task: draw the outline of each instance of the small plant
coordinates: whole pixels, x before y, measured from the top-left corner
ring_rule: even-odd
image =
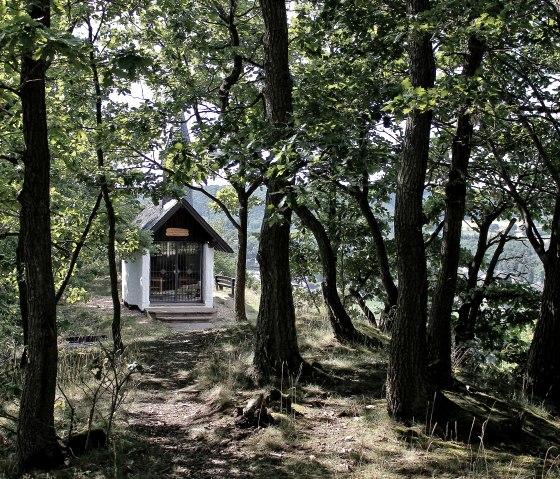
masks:
[[[546,452],[543,464],[542,470],[541,479],[553,478],[560,477],[560,455],[558,452],[558,448],[552,445]],[[554,450],[557,451],[555,456],[552,453]]]
[[[79,354],[69,354],[63,364],[61,382],[58,387],[64,399],[56,402],[64,411],[68,405],[70,413],[68,429],[68,443],[71,443],[77,419],[76,414],[77,407],[74,403],[79,401],[80,405],[87,404],[85,418],[81,418],[85,425],[84,439],[83,450],[87,451],[93,444],[99,446],[101,442],[105,442],[110,438],[116,413],[124,401],[131,386],[133,375],[142,372],[142,366],[135,361],[130,360],[130,349],[123,354],[109,349],[100,343],[97,349]],[[62,384],[68,387],[77,387],[81,394],[78,400],[71,400],[64,391]],[[103,424],[102,434],[94,427],[99,421]],[[68,375],[74,370],[74,382]],[[74,364],[67,358],[74,358]],[[79,365],[80,369],[75,368]],[[103,437],[104,441],[99,440]]]

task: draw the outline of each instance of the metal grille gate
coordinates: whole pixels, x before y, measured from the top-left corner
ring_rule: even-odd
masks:
[[[151,256],[150,302],[202,302],[201,268],[202,264],[201,244],[189,242],[165,241],[153,242],[157,249]]]

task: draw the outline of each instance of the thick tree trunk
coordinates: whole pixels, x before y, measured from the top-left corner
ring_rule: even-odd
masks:
[[[550,245],[543,259],[545,274],[544,287],[539,318],[530,348],[526,369],[526,380],[524,384],[527,393],[552,402],[556,407],[560,407],[560,354],[558,354],[558,340],[560,336],[560,204],[560,197],[558,193],[555,202],[555,209],[551,227],[551,234]]]
[[[281,177],[277,177],[269,182],[266,200],[266,210],[262,225],[258,256],[261,280],[261,297],[256,327],[256,336],[254,360],[255,372],[259,378],[265,379],[271,376],[280,377],[287,374],[297,375],[303,361],[299,352],[297,341],[289,262],[289,239],[291,210],[285,206],[284,189],[288,183]],[[284,0],[260,0],[265,28],[264,37],[265,100],[267,117],[273,128],[272,140],[277,141],[285,136],[292,121],[292,96],[288,57],[288,34],[286,8]],[[272,215],[280,217],[280,221],[271,220]]]
[[[545,268],[545,277],[544,288],[539,318],[530,349],[526,370],[526,378],[525,389],[530,396],[534,395],[540,398],[549,400],[560,408],[560,356],[558,352],[558,338],[560,338],[560,261],[554,257]]]
[[[452,382],[451,347],[451,316],[456,289],[457,277],[460,255],[460,243],[465,207],[467,188],[467,172],[471,151],[473,127],[470,120],[470,114],[466,113],[459,116],[457,129],[452,146],[452,160],[445,192],[445,200],[446,204],[441,253],[441,261],[438,280],[433,293],[431,311],[428,323],[428,356],[430,379],[435,386],[444,388],[450,386]],[[482,62],[484,44],[473,36],[469,40],[469,49],[463,69],[462,75],[469,78],[475,75]]]
[[[429,150],[432,113],[413,110],[408,116],[401,163],[398,174],[395,216],[395,235],[396,241],[399,291],[396,317],[392,332],[387,381],[388,414],[404,421],[421,420],[425,417],[427,405],[426,313],[427,299],[426,261],[422,231],[423,221],[422,202]],[[408,41],[410,78],[413,87],[433,88],[435,77],[435,63],[429,34],[416,31],[410,34]],[[407,13],[411,18],[429,9],[428,0],[407,0]]]
[[[236,278],[234,296],[234,304],[235,318],[237,322],[247,322],[245,296],[247,272],[246,267],[248,239],[248,198],[247,194],[243,189],[243,193],[237,191],[239,206],[238,250],[236,269]]]
[[[20,405],[17,440],[17,456],[19,469],[23,471],[33,468],[51,468],[60,465],[63,458],[54,427],[54,408],[57,368],[57,343],[55,294],[52,270],[50,218],[50,155],[48,143],[45,83],[47,65],[44,60],[33,60],[33,51],[27,51],[22,54],[20,95],[22,106],[22,119],[25,148],[23,155],[24,178],[19,200],[21,205],[20,222],[20,232],[22,236],[23,258],[27,287],[28,333],[28,354]],[[29,15],[47,28],[50,23],[50,1],[27,2]]]
[[[336,257],[327,233],[321,223],[305,205],[295,205],[294,210],[299,217],[303,225],[308,228],[313,234],[317,243],[322,265],[323,277],[322,290],[328,317],[334,333],[335,338],[342,343],[367,342],[368,338],[363,335],[356,330],[341,301],[338,293],[337,284]]]
[[[267,380],[272,376],[279,378],[297,374],[303,362],[298,348],[289,264],[289,242],[291,210],[285,208],[280,212],[283,191],[278,191],[276,182],[270,182],[268,186],[265,215],[263,222],[257,258],[260,266],[261,288],[261,298],[256,327],[256,338],[254,360],[255,371],[259,380]],[[282,222],[270,221],[272,212],[268,206],[273,205],[276,216],[281,214]]]

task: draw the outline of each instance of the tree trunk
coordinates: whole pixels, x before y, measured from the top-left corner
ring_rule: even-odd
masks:
[[[20,233],[22,237],[23,258],[27,287],[28,333],[28,354],[20,405],[17,440],[17,458],[20,471],[36,468],[52,468],[61,465],[63,458],[54,427],[54,408],[57,368],[56,306],[51,254],[50,205],[50,156],[48,140],[45,83],[47,65],[44,60],[33,60],[33,51],[23,51],[21,63],[21,84],[20,95],[22,107],[22,119],[25,148],[22,159],[24,164],[24,177],[22,189],[18,199],[21,205],[20,222]],[[27,2],[27,10],[31,17],[45,27],[50,27],[50,2],[46,0]]]
[[[86,225],[78,243],[77,243],[72,255],[69,266],[62,283],[56,293],[56,302],[58,303],[62,297],[69,283],[81,251],[86,241],[88,235],[101,203],[103,196],[101,192],[97,198],[93,208],[88,218]]]
[[[403,147],[403,155],[398,174],[395,217],[395,235],[396,241],[399,291],[396,316],[393,327],[390,348],[387,383],[388,414],[404,421],[421,420],[425,417],[427,405],[426,315],[427,295],[426,261],[422,231],[423,221],[422,203],[429,149],[432,112],[412,110],[408,117]],[[410,34],[408,41],[410,78],[413,87],[433,88],[435,77],[435,63],[429,34],[416,31]],[[429,9],[428,0],[407,0],[407,14],[412,17]]]
[[[530,395],[549,400],[560,408],[560,356],[558,352],[558,339],[560,335],[560,262],[557,258],[553,258],[545,269],[545,277],[543,294],[539,318],[530,349],[526,369],[526,378],[525,389]]]
[[[526,379],[524,386],[527,393],[552,402],[556,407],[560,407],[560,354],[558,354],[558,338],[560,338],[560,213],[560,194],[557,192],[554,215],[551,226],[551,233],[550,244],[543,261],[545,273],[544,287],[539,318],[530,348],[526,369]]]
[[[263,380],[271,376],[280,377],[287,374],[297,374],[303,362],[299,352],[297,341],[289,262],[289,242],[291,210],[286,207],[283,189],[287,186],[287,181],[280,176],[269,181],[266,202],[265,214],[262,225],[258,256],[261,280],[261,297],[256,327],[256,335],[254,361],[256,375]],[[286,136],[291,123],[293,110],[291,84],[288,60],[288,34],[286,9],[284,0],[260,0],[265,28],[264,39],[265,100],[267,117],[273,128],[272,141],[277,141]]]
[[[503,252],[509,233],[516,222],[516,218],[512,218],[504,231],[500,235],[500,239],[488,265],[482,287],[480,288],[475,287],[472,292],[467,321],[466,334],[468,339],[474,339],[477,319],[483,301],[486,295],[486,290],[494,281],[494,273],[500,257]]]
[[[261,297],[256,327],[256,339],[254,359],[255,370],[259,380],[267,380],[272,376],[279,378],[297,374],[303,362],[298,348],[289,264],[289,242],[291,210],[286,208],[280,212],[283,191],[278,192],[276,182],[269,182],[264,216],[257,258],[260,266],[261,288]],[[281,215],[282,221],[271,222],[272,214]],[[273,206],[275,212],[270,211],[269,205]]]
[[[375,327],[378,327],[377,321],[374,314],[368,306],[365,300],[362,296],[359,291],[350,288],[350,294],[355,298],[363,313],[366,318],[371,325]]]
[[[472,260],[468,266],[468,273],[466,290],[468,294],[476,290],[478,282],[478,277],[486,252],[489,248],[488,241],[489,230],[492,224],[499,216],[503,211],[505,207],[501,207],[491,213],[484,216],[482,221],[479,225],[479,235],[476,252]],[[474,339],[474,325],[470,323],[470,312],[472,308],[472,297],[460,307],[457,325],[455,331],[455,341],[457,345],[463,345],[468,341]]]
[[[459,265],[461,236],[467,190],[466,179],[471,150],[473,127],[470,120],[470,114],[465,113],[459,116],[457,129],[452,146],[452,160],[445,192],[445,200],[446,204],[441,251],[441,261],[438,280],[433,293],[431,311],[428,324],[428,356],[430,379],[433,385],[443,388],[450,386],[452,382],[451,347],[451,317],[457,282],[457,270]],[[469,40],[469,48],[462,73],[464,77],[470,78],[475,75],[482,62],[484,44],[472,35]]]
[[[368,225],[374,242],[381,275],[381,280],[387,295],[386,311],[397,304],[398,294],[398,290],[394,282],[391,272],[384,239],[380,228],[376,218],[372,211],[368,201],[368,195],[358,194],[354,195],[358,202],[361,211],[365,218]]]
[[[113,342],[113,348],[115,352],[121,352],[125,349],[122,341],[121,328],[121,306],[119,297],[118,278],[115,243],[116,243],[116,219],[112,201],[110,197],[108,186],[105,179],[102,188],[107,214],[109,226],[109,231],[107,243],[107,249],[110,278],[111,294],[113,306],[112,334]]]
[[[317,243],[322,265],[323,275],[322,290],[329,320],[333,329],[335,338],[342,343],[367,342],[368,338],[363,335],[356,330],[341,301],[338,292],[337,285],[336,258],[329,237],[323,226],[320,222],[306,206],[302,205],[295,205],[294,210],[299,217],[303,225],[311,230]]]
[[[107,176],[103,170],[105,165],[103,148],[99,145],[96,150],[98,162],[98,166],[101,170],[100,175],[100,184],[107,215],[109,229],[107,243],[107,256],[109,269],[111,293],[113,308],[112,333],[113,343],[113,350],[121,353],[124,349],[121,332],[121,306],[119,297],[118,278],[118,272],[116,258],[116,220],[113,203],[111,198],[109,185],[107,180]],[[90,65],[92,71],[96,102],[96,125],[100,129],[103,123],[102,100],[102,95],[97,66],[94,51],[92,26],[88,17],[90,48]],[[99,143],[100,139],[98,136],[97,140]]]
[[[234,296],[234,304],[235,318],[237,322],[247,322],[245,296],[247,272],[246,267],[248,239],[248,196],[245,190],[237,190],[237,194],[239,203],[239,216],[238,241],[238,253],[236,267],[236,278]]]

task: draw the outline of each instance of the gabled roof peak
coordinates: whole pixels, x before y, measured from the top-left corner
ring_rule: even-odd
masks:
[[[171,200],[167,202],[145,208],[136,218],[136,222],[142,230],[155,232],[160,227],[180,209],[185,209],[208,235],[212,238],[212,243],[217,250],[230,253],[234,253],[232,249],[225,241],[204,219],[195,209],[194,207],[183,198],[179,200]]]

